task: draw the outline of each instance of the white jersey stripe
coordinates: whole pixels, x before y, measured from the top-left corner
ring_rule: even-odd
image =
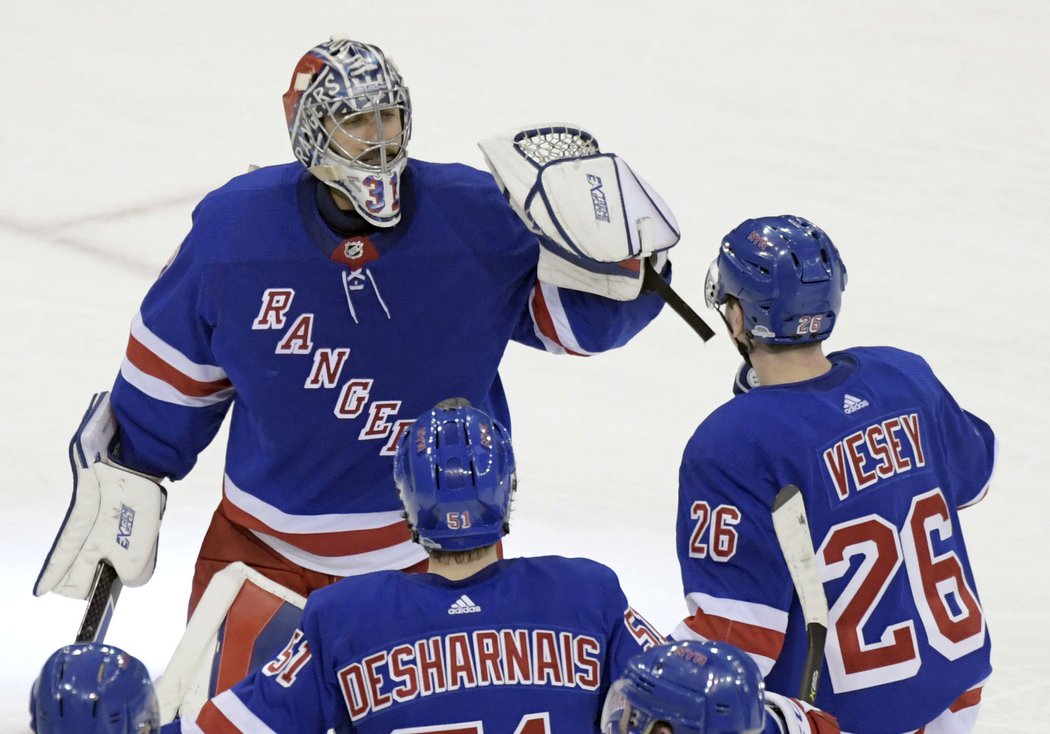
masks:
[[[560,298],[560,292],[557,287],[540,281],[537,285],[540,287],[558,339],[565,348],[580,355],[588,355],[593,354],[582,348],[577,341]]]
[[[694,615],[698,608],[708,614],[768,629],[781,634],[786,632],[788,621],[788,612],[767,605],[717,597],[697,592],[687,594],[686,600],[689,616]]]
[[[357,554],[342,556],[322,556],[309,553],[277,538],[251,529],[254,535],[280,555],[295,564],[314,571],[342,577],[353,576],[384,569],[407,568],[426,559],[427,555],[421,546],[409,540],[387,548]]]
[[[139,311],[133,319],[130,330],[133,337],[160,359],[192,379],[199,382],[213,382],[227,379],[227,374],[221,367],[193,362],[179,351],[168,344],[146,327]]]
[[[224,493],[228,501],[243,512],[256,518],[268,527],[279,532],[293,534],[315,534],[378,529],[402,523],[403,519],[401,512],[396,510],[370,513],[353,513],[309,515],[298,515],[287,513],[237,487],[228,475],[224,476]]]
[[[211,701],[222,714],[242,732],[251,732],[257,734],[277,734],[269,726],[255,715],[231,690],[227,690],[214,697]]]
[[[163,402],[197,408],[209,406],[230,399],[234,392],[234,387],[224,389],[207,396],[198,397],[185,395],[168,383],[151,375],[144,373],[126,358],[121,362],[120,375],[130,384],[148,396]]]
[[[534,333],[544,346],[545,351],[557,355],[562,355],[567,354],[564,348],[556,342],[549,338],[543,333],[538,324],[534,324]]]

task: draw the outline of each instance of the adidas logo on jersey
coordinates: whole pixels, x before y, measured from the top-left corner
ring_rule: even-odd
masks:
[[[849,394],[845,394],[843,404],[843,409],[846,414],[850,414],[870,405],[868,400],[853,396]]]
[[[450,606],[447,613],[451,615],[476,613],[481,611],[481,607],[477,605],[467,595],[463,595]]]

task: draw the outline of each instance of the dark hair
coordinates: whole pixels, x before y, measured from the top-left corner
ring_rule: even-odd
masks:
[[[462,565],[476,561],[483,557],[489,549],[494,547],[495,544],[488,545],[463,551],[432,549],[427,549],[427,553],[431,559],[444,563]]]

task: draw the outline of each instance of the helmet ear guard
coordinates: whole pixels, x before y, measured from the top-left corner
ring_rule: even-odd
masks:
[[[705,299],[709,307],[718,308],[732,295],[739,301],[746,321],[745,329],[749,337],[757,342],[776,345],[804,344],[824,340],[830,335],[841,306],[841,294],[847,282],[846,268],[834,244],[820,228],[799,216],[783,215],[747,220],[724,237],[719,254],[709,270],[705,283]]]
[[[321,181],[350,200],[359,215],[374,226],[387,227],[395,225],[400,219],[400,177],[407,164],[407,145],[411,137],[412,117],[409,93],[395,64],[377,46],[342,38],[334,38],[311,49],[299,60],[283,100],[294,156]],[[368,134],[356,134],[345,124],[348,117],[367,115],[360,120],[371,121]],[[398,111],[396,121],[384,112]]]

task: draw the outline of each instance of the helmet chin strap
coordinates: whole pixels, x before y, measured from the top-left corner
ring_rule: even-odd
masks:
[[[746,342],[734,338],[737,349],[748,367],[753,367],[750,356],[753,350],[753,342],[749,333],[745,333]]]
[[[750,333],[745,330],[744,335],[746,341],[742,341],[736,338],[733,332],[733,329],[725,315],[721,309],[716,309],[727,329],[732,340],[738,351],[748,367],[752,367],[750,356],[753,350],[753,341]]]

